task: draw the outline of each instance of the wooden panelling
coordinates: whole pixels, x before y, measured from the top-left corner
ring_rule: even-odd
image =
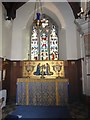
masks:
[[[88,118],[90,118],[90,96],[88,96],[87,99],[88,111]]]
[[[82,87],[81,72],[81,60],[72,60],[68,61],[65,61],[65,78],[68,78],[69,80],[69,101],[75,101],[81,98],[82,94]],[[22,61],[11,61],[7,60],[8,64],[7,64],[3,67],[6,68],[6,77],[4,81],[3,82],[3,88],[6,88],[8,91],[8,96],[9,100],[15,100],[16,98],[16,86],[17,78],[23,77],[22,76]]]
[[[80,100],[82,95],[82,87],[81,72],[81,60],[70,60],[72,61],[68,61],[67,66],[65,66],[65,77],[69,79],[69,92],[68,90],[69,96],[69,100],[70,102],[78,100]]]
[[[15,100],[16,96],[16,86],[17,78],[23,77],[22,76],[22,63],[19,61],[11,61],[11,74],[10,87],[10,99],[11,99]]]
[[[7,91],[7,98],[9,98],[10,88],[10,79],[11,65],[10,60],[7,60],[6,58],[5,62],[3,58],[0,58],[0,64],[1,78],[0,85],[0,89],[6,89]],[[5,75],[5,79],[3,81],[2,74],[3,74],[3,70],[7,71],[5,72],[6,74]]]
[[[0,58],[0,70],[2,70],[2,58]]]
[[[7,61],[3,61],[2,64],[2,70],[6,70],[5,78],[6,79],[2,80],[2,89],[6,89],[7,91],[7,98],[9,98],[10,94],[9,95],[10,91],[10,76],[11,68],[11,64],[10,60],[5,60]]]
[[[90,96],[87,96],[86,98],[86,102],[88,109],[88,118],[90,118]]]
[[[90,96],[83,95],[83,100],[82,98],[83,103],[87,106],[88,118],[90,118]]]
[[[89,107],[90,107],[90,96],[87,96],[86,98],[86,102]]]

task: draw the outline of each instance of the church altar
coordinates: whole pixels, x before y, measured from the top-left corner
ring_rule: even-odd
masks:
[[[15,102],[19,105],[45,105],[43,106],[50,105],[66,105],[68,102],[68,80],[66,79],[59,79],[61,80],[55,79],[37,79],[33,78],[35,79],[23,78],[18,78],[17,83],[17,102]]]
[[[68,79],[64,78],[64,61],[24,61],[23,64],[23,78],[18,78],[17,81],[17,91],[16,104],[19,105],[37,105],[46,106],[53,105],[51,106],[67,105],[68,103]]]

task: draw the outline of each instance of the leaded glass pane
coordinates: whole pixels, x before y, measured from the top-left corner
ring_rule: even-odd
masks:
[[[50,60],[58,60],[58,35],[57,37],[55,26],[53,25],[51,30],[50,39]]]
[[[32,34],[31,39],[31,60],[38,60],[39,58],[38,57],[39,51],[38,40],[38,36],[37,29],[33,26]]]
[[[41,25],[37,27],[37,25],[36,27],[34,22],[32,32],[31,39],[31,60],[58,60],[58,37],[56,27],[57,29],[56,25],[52,19],[45,15],[44,15],[41,21]]]
[[[49,56],[48,55],[48,35],[45,33],[41,33],[40,40],[40,60],[48,60]]]

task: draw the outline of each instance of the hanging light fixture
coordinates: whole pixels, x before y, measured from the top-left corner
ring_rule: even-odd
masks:
[[[33,23],[38,27],[40,27],[42,24],[42,4],[40,0],[37,0],[35,4],[34,12]]]
[[[86,21],[90,20],[90,1],[88,2],[81,2],[81,11],[78,13],[77,14],[78,18],[81,19],[85,20]],[[84,0],[86,1],[88,0]]]

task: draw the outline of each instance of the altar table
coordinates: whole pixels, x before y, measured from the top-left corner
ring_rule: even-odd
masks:
[[[28,78],[18,78],[17,81],[17,91],[16,104],[19,105],[38,105],[45,106],[49,106],[53,105],[51,106],[67,105],[68,103],[68,83],[69,85],[68,79],[60,78],[62,79],[44,79],[40,78],[42,79]]]

